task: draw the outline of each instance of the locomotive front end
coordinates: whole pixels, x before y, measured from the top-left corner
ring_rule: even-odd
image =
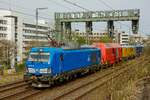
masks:
[[[49,50],[41,48],[32,48],[29,54],[28,58],[26,62],[26,72],[24,76],[24,79],[27,80],[31,80],[32,82],[32,86],[37,87],[49,87],[49,83],[51,79],[51,69],[50,58],[50,54]]]

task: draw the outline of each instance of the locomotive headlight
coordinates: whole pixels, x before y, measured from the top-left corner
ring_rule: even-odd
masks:
[[[40,73],[48,73],[48,68],[42,68],[44,69],[40,69]]]
[[[40,73],[51,73],[51,69],[49,68],[42,68],[44,69],[40,69]]]
[[[35,69],[32,68],[28,68],[28,72],[31,73],[35,73]]]

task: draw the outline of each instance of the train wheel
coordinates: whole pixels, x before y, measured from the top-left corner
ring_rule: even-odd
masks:
[[[54,85],[55,84],[54,81],[49,81],[49,83],[50,87]]]
[[[59,79],[60,84],[61,83],[63,83],[65,79],[62,77]]]

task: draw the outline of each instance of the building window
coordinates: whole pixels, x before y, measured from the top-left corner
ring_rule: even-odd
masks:
[[[3,33],[0,33],[0,38],[6,38],[7,34]]]
[[[0,26],[0,31],[6,31],[7,29],[7,27],[4,27]]]
[[[7,24],[7,20],[0,20],[0,24]]]
[[[31,24],[23,23],[25,27],[32,28],[36,28],[36,25]],[[38,25],[38,29],[48,30],[48,27],[44,26],[42,26]]]

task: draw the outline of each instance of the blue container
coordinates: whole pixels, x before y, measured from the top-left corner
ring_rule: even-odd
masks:
[[[135,46],[136,50],[136,55],[139,56],[142,54],[143,50],[144,47],[141,45],[137,45]]]

